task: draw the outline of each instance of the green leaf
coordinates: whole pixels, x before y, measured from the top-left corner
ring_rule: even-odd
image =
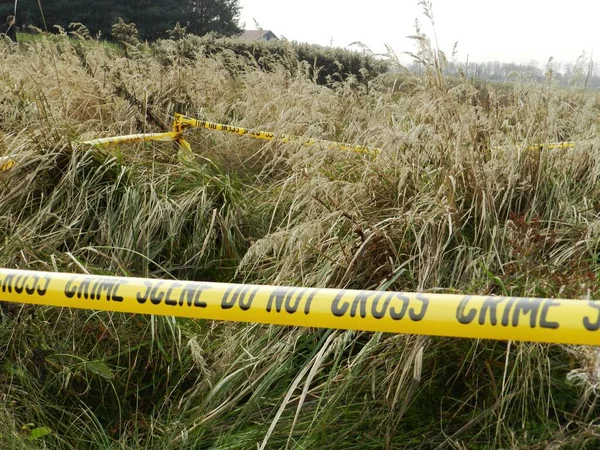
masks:
[[[38,427],[36,428],[31,430],[30,433],[30,438],[35,440],[43,437],[47,435],[52,433],[51,429],[47,427]]]
[[[86,363],[86,367],[93,373],[102,377],[108,380],[112,380],[113,376],[111,369],[104,363],[99,361],[90,361]]]

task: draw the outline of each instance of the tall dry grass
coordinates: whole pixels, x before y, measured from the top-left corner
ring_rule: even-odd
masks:
[[[15,168],[0,175],[0,265],[13,268],[329,287],[584,298],[597,297],[600,189],[596,182],[600,168],[597,132],[600,96],[553,85],[479,85],[468,79],[447,79],[443,74],[444,59],[424,35],[418,35],[416,54],[426,69],[423,76],[389,75],[364,86],[351,78],[330,87],[317,86],[301,66],[293,72],[274,62],[269,73],[243,65],[231,53],[189,59],[190,48],[162,43],[124,55],[96,43],[60,35],[43,37],[19,48],[0,46],[0,151],[16,160]],[[598,352],[590,348],[234,324],[44,308],[3,306],[0,440],[11,447],[120,448],[581,448],[597,444]],[[207,131],[190,132],[194,161],[181,161],[171,144],[129,145],[102,151],[88,149],[77,143],[88,138],[168,129],[174,111],[247,127],[382,147],[378,159],[292,144],[265,143]],[[557,140],[581,141],[574,150],[526,151],[528,145]],[[44,427],[52,431],[42,438],[32,431]]]

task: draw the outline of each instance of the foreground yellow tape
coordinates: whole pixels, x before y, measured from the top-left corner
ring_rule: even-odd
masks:
[[[191,318],[251,322],[271,324],[474,338],[532,341],[554,343],[600,345],[600,301],[456,295],[324,289],[229,284],[80,275],[0,269],[0,301],[134,313],[186,317]]]

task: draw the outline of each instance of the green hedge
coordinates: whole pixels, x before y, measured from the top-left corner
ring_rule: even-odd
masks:
[[[388,63],[369,54],[337,47],[325,47],[313,44],[292,42],[284,40],[264,41],[246,41],[236,38],[227,38],[210,35],[200,37],[192,35],[186,35],[178,40],[160,40],[155,42],[154,49],[158,57],[166,64],[175,63],[185,63],[185,60],[192,60],[200,56],[213,56],[220,55],[227,58],[236,57],[238,64],[254,66],[262,70],[272,70],[277,65],[282,65],[291,70],[297,70],[299,62],[303,62],[306,69],[318,84],[327,85],[337,81],[344,81],[353,75],[359,82],[366,82],[387,71]]]

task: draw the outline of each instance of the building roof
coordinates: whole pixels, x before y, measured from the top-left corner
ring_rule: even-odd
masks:
[[[272,31],[268,30],[245,30],[239,37],[240,39],[247,40],[264,40],[279,39]]]

